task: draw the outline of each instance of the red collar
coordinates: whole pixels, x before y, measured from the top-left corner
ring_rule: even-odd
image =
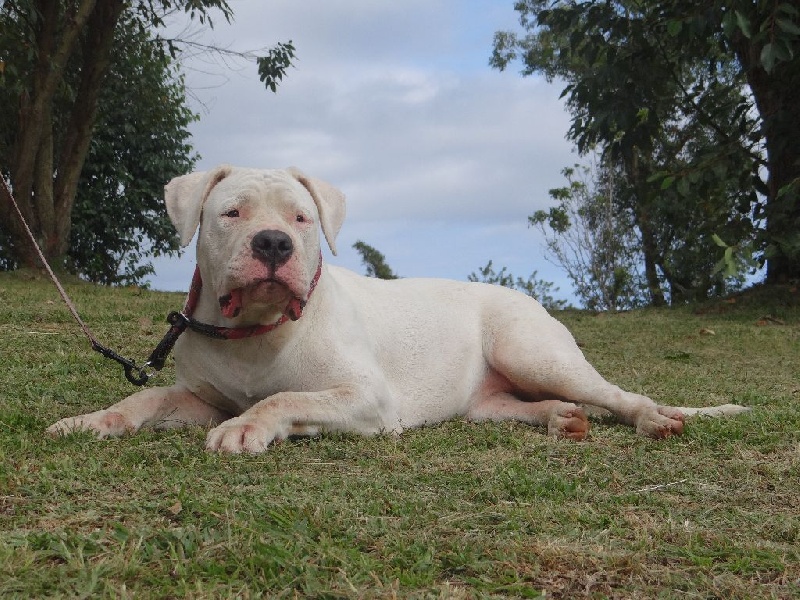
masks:
[[[198,302],[202,284],[199,268],[195,271],[186,303],[182,312],[173,311],[166,317],[171,327],[153,351],[144,366],[140,368],[130,361],[112,351],[93,342],[93,348],[124,365],[127,379],[137,385],[143,385],[152,375],[150,369],[160,371],[180,335],[188,328],[194,331],[215,339],[240,339],[255,336],[269,332],[291,319],[296,320],[300,318],[303,309],[318,283],[322,270],[322,255],[320,251],[318,268],[312,280],[306,299],[294,298],[288,303],[284,313],[275,323],[267,325],[256,325],[248,327],[230,328],[207,324],[194,320],[192,316]]]
[[[293,298],[288,304],[280,318],[272,324],[230,328],[202,323],[195,320],[192,317],[197,305],[202,287],[202,280],[199,267],[196,267],[186,302],[180,316],[186,327],[195,331],[211,337],[230,340],[247,338],[267,333],[271,331],[290,320],[295,320],[299,319],[308,300],[316,287],[322,272],[322,253],[320,252],[318,268],[311,282],[308,294],[305,299]]]

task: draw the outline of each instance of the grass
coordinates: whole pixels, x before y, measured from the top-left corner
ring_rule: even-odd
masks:
[[[698,307],[599,316],[571,310],[557,315],[569,326],[595,366],[612,381],[668,404],[695,405],[737,402],[754,407],[753,412],[733,419],[692,421],[681,438],[657,441],[637,437],[632,430],[606,421],[595,422],[588,441],[577,443],[547,439],[542,430],[518,424],[472,424],[458,420],[392,437],[328,436],[284,442],[260,456],[226,456],[203,452],[204,431],[197,428],[98,441],[84,434],[61,439],[46,438],[42,430],[58,418],[104,407],[132,391],[120,368],[91,351],[49,282],[22,274],[1,274],[0,279],[0,597],[219,598],[237,597],[404,598],[548,597],[559,598],[788,598],[800,596],[800,296],[794,287],[763,290]],[[131,289],[106,289],[75,283],[67,286],[86,321],[102,341],[141,362],[165,331],[164,314],[182,305],[182,296]]]

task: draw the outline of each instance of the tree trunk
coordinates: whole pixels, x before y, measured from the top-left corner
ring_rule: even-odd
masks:
[[[111,52],[116,26],[125,5],[124,0],[83,0],[62,16],[60,0],[37,0],[35,8],[40,16],[35,34],[37,58],[32,87],[21,94],[14,160],[11,169],[11,184],[16,200],[46,259],[56,268],[60,267],[69,248],[71,215],[81,171],[88,152],[102,83],[111,63]],[[54,148],[53,99],[62,83],[66,64],[81,45],[80,83],[58,149]],[[12,212],[7,198],[0,198],[3,215],[11,217],[7,221],[15,254],[20,266],[39,267],[39,258],[16,214]]]
[[[42,177],[43,165],[37,165],[47,138],[52,139],[52,115],[53,98],[63,78],[66,65],[75,48],[81,31],[84,27],[95,4],[95,0],[83,0],[65,16],[60,15],[58,0],[36,0],[34,8],[39,14],[37,29],[35,33],[37,58],[31,88],[20,95],[19,118],[14,158],[11,168],[11,181],[14,194],[21,211],[45,253],[49,244],[41,228],[42,213],[53,212],[52,193],[49,197],[34,198],[34,193],[39,192],[46,196],[52,188],[52,180],[48,186],[36,181],[37,176]],[[18,259],[23,266],[38,267],[39,259],[16,215],[12,214],[10,226],[11,241]],[[58,26],[62,21],[64,27],[59,31]],[[51,169],[49,178],[54,177]]]
[[[45,257],[51,257],[58,256],[55,246],[57,242],[55,238],[55,232],[58,220],[58,215],[54,207],[53,182],[53,174],[55,170],[53,155],[53,126],[51,110],[49,108],[43,118],[43,126],[40,144],[36,159],[33,186],[33,192],[34,204],[38,220],[38,224],[40,236],[39,245]]]
[[[99,0],[88,22],[82,50],[83,61],[80,84],[67,127],[58,160],[58,170],[54,187],[54,209],[57,216],[51,250],[55,255],[64,256],[69,248],[69,237],[71,226],[71,216],[80,176],[90,145],[102,84],[111,64],[111,53],[116,26],[124,7],[124,0]]]
[[[653,306],[665,306],[666,302],[657,271],[657,267],[659,255],[658,253],[654,235],[648,219],[644,211],[638,208],[636,212],[638,224],[642,238],[642,250],[644,258],[645,268],[645,275],[648,288],[651,298],[651,302]]]
[[[651,300],[652,306],[665,306],[666,302],[664,294],[658,275],[657,266],[660,261],[660,255],[658,251],[656,240],[647,209],[649,190],[640,171],[638,156],[634,148],[628,155],[623,157],[623,164],[635,194],[636,198],[633,204],[633,211],[642,239],[642,252],[644,257],[646,281]]]
[[[22,91],[20,97],[14,159],[11,168],[11,184],[19,209],[40,246],[44,244],[37,208],[41,205],[33,199],[37,168],[37,161],[42,149],[42,137],[47,128],[53,96],[64,65],[56,62],[57,49],[56,28],[58,17],[58,5],[56,1],[40,0],[34,5],[40,16],[39,25],[35,35],[37,58],[31,89]],[[9,221],[12,244],[19,262],[25,267],[38,267],[39,261],[36,252],[15,212],[11,212]],[[76,38],[69,40],[65,33],[64,42],[73,43]],[[47,202],[43,197],[42,204]]]
[[[766,145],[768,173],[768,198],[765,209],[767,246],[767,283],[778,283],[800,279],[800,59],[778,62],[770,73],[766,72],[760,63],[761,46],[740,35],[734,42],[736,54],[743,67],[763,124],[763,133]]]

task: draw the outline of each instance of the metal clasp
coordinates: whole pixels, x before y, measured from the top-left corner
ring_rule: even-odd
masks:
[[[115,361],[123,366],[126,379],[133,384],[139,386],[145,385],[151,376],[146,370],[147,362],[144,367],[138,367],[135,362],[120,355],[113,350],[103,346],[94,340],[92,343],[92,349],[100,353],[105,357]]]

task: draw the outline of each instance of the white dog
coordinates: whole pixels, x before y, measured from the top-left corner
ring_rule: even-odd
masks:
[[[340,190],[295,170],[256,170],[221,166],[207,173],[195,173],[174,179],[165,188],[166,206],[185,247],[199,226],[197,261],[203,288],[193,287],[194,318],[227,339],[217,339],[189,329],[175,346],[176,385],[141,390],[105,410],[60,420],[48,429],[51,434],[90,429],[100,437],[120,435],[146,426],[217,425],[207,434],[207,449],[231,452],[263,452],[272,441],[329,430],[369,433],[392,432],[461,416],[474,420],[518,420],[547,427],[548,434],[582,440],[588,433],[588,421],[580,404],[599,406],[643,434],[659,439],[683,432],[685,409],[657,405],[649,398],[624,391],[603,379],[587,362],[568,331],[531,298],[498,286],[431,279],[376,280],[321,263],[320,228],[335,255],[335,240],[345,216],[345,200]],[[714,409],[714,414],[731,414],[745,409],[728,405]]]

